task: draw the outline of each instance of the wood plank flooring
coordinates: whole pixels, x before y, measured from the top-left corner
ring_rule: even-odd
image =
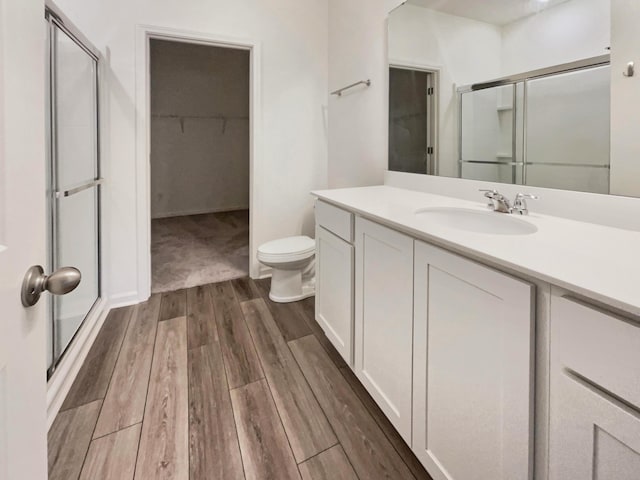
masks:
[[[299,472],[292,452],[289,446],[285,432],[265,381],[261,380],[231,391],[232,402],[235,414],[243,462],[247,480],[255,480],[265,478],[287,480],[300,479]]]
[[[241,308],[237,300],[231,283],[225,282],[212,285],[210,289],[216,314],[216,322],[218,330],[218,334],[221,338],[221,344],[228,382],[231,389],[242,386],[263,378],[262,370],[245,321],[242,315]]]
[[[187,299],[185,289],[164,293],[162,295],[161,307],[159,319],[161,321],[178,317],[185,316],[186,314],[186,305]]]
[[[215,319],[215,315],[209,292],[208,286],[198,286],[187,291],[186,300],[186,304],[188,339],[188,347],[192,348],[218,342],[218,336]]]
[[[359,477],[364,479],[373,478],[391,480],[409,478],[413,476],[375,421],[364,407],[337,367],[331,363],[315,336],[308,336],[289,343],[292,351],[314,392],[354,468]]]
[[[99,400],[64,411],[60,412],[48,433],[48,460],[49,480],[64,480],[78,477],[81,471],[102,402]]]
[[[343,448],[339,444],[306,461],[299,466],[300,471],[303,480],[357,480],[357,476],[344,452]]]
[[[98,438],[126,427],[142,422],[147,392],[147,387],[153,354],[161,299],[159,295],[154,295],[146,302],[138,306],[131,317],[127,331],[100,414],[93,438]]]
[[[299,463],[337,444],[337,440],[328,422],[272,317],[263,299],[256,299],[242,303],[242,309],[264,368],[265,374],[296,460]]]
[[[94,440],[91,444],[81,475],[81,480],[92,480],[98,478],[107,480],[116,480],[133,477],[136,462],[138,442],[140,438],[141,424],[137,424]]]
[[[303,318],[300,311],[295,303],[277,303],[269,301],[268,306],[285,340],[290,341],[308,335],[312,333],[311,329],[308,324]],[[270,280],[260,280],[256,282],[264,297],[267,301],[270,288]]]
[[[187,361],[186,317],[179,317],[159,323],[156,344],[148,391],[135,474],[135,479],[189,479],[188,430],[188,386]]]
[[[245,278],[152,296],[146,303],[111,311],[49,433],[49,479],[187,480],[216,479],[326,480],[431,479],[329,342],[314,318],[314,298],[291,304],[275,304],[268,299],[269,282]]]
[[[218,344],[214,343],[189,350],[189,389],[190,405],[189,414],[190,436],[190,479],[195,480],[202,480],[213,478],[240,480],[244,478],[243,468],[232,406],[223,361],[222,353]]]
[[[103,399],[106,393],[119,352],[133,309],[129,308],[112,310],[97,337],[75,381],[62,406],[61,410],[65,410],[82,405],[98,399]]]

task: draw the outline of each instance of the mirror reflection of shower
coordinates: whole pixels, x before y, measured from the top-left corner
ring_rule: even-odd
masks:
[[[390,13],[388,25],[389,90],[389,170],[601,193],[610,191],[610,101],[611,73],[609,65],[610,23],[610,0],[548,0],[470,2],[466,0],[410,0]],[[421,77],[434,79],[429,86]]]
[[[510,79],[465,86],[458,89],[460,110],[459,125],[459,142],[460,150],[458,176],[462,178],[600,193],[609,193],[610,103],[610,69],[607,56],[520,75],[515,75]]]

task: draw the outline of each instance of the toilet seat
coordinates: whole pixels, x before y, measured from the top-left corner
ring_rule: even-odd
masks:
[[[307,259],[311,257],[315,254],[315,241],[307,236],[294,236],[271,241],[264,244],[259,247],[257,256],[259,261],[271,263],[286,263],[299,261]]]

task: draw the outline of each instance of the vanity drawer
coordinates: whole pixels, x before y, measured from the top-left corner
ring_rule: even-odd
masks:
[[[555,369],[569,369],[581,377],[640,409],[640,324],[635,320],[621,317],[585,304],[569,297],[552,296],[552,327],[551,348]]]
[[[322,201],[318,199],[315,210],[316,223],[334,234],[350,243],[353,243],[353,214],[349,212]]]

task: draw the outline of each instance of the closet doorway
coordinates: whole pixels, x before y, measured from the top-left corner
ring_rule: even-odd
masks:
[[[250,50],[162,39],[151,38],[149,42],[150,173],[151,253],[151,292],[156,293],[249,276],[249,215],[250,193],[250,81]]]

